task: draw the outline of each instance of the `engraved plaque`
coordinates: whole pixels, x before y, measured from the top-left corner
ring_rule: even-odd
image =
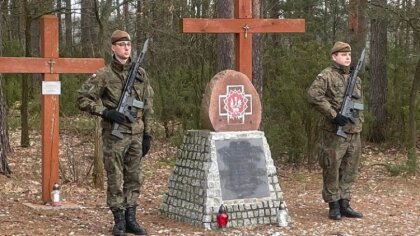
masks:
[[[256,198],[269,197],[270,195],[267,174],[265,155],[263,149],[263,141],[259,137],[254,139],[217,140],[215,142],[217,153],[217,160],[221,184],[222,196],[222,200],[229,200],[251,198]]]

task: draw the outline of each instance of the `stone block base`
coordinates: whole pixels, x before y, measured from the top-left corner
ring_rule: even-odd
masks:
[[[221,203],[225,206],[229,218],[227,227],[235,227],[265,224],[277,224],[276,214],[283,197],[269,147],[263,132],[259,131],[224,132],[214,132],[198,130],[191,130],[185,135],[183,143],[177,153],[176,165],[170,178],[167,192],[164,196],[160,210],[160,214],[166,217],[209,229],[218,227],[216,217]]]

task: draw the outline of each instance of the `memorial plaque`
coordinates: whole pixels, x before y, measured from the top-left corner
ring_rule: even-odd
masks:
[[[223,200],[228,200],[252,198],[258,198],[269,197],[270,195],[267,173],[266,161],[264,152],[262,139],[257,138],[255,139],[216,140],[215,144],[217,152],[217,160],[219,171],[221,186]]]

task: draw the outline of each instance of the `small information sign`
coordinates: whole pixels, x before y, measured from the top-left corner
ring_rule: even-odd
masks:
[[[61,93],[61,81],[42,81],[42,94],[45,95],[60,95]]]

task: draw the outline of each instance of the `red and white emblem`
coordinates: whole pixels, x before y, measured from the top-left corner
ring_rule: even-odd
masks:
[[[244,85],[228,85],[226,88],[226,95],[219,95],[219,116],[227,116],[227,123],[232,123],[230,122],[242,124],[245,122],[245,115],[252,115],[252,95],[244,93]]]

